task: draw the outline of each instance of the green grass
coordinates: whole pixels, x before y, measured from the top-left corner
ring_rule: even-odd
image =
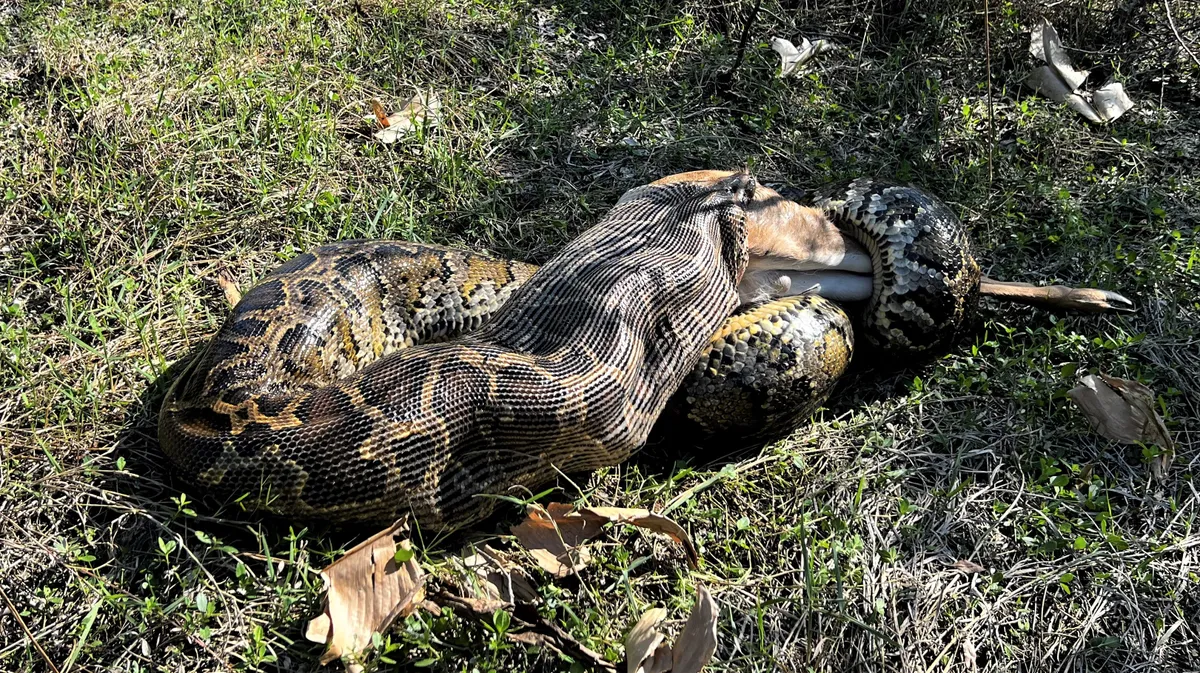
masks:
[[[701,581],[722,606],[717,671],[910,671],[1019,670],[1194,670],[1200,667],[1200,564],[1195,471],[1200,420],[1200,71],[1180,49],[1159,3],[1059,2],[1048,11],[1078,63],[1122,79],[1139,106],[1111,126],[1097,127],[1026,89],[1028,30],[1043,14],[1034,3],[996,1],[990,11],[992,82],[989,112],[983,12],[975,1],[764,3],[743,63],[727,85],[719,75],[733,60],[748,3],[444,1],[158,0],[61,4],[30,0],[0,7],[0,606],[0,670],[159,671],[314,670],[320,649],[301,637],[320,600],[319,569],[370,531],[295,526],[222,508],[170,480],[154,440],[154,410],[170,365],[204,342],[228,311],[215,280],[224,274],[246,288],[284,258],[322,242],[353,237],[390,237],[451,244],[539,262],[602,215],[623,190],[678,170],[749,166],[764,179],[802,186],[856,174],[913,180],[945,198],[973,228],[990,276],[1116,288],[1140,306],[1132,317],[1078,317],[988,304],[975,335],[920,370],[857,373],[812,423],[759,453],[720,456],[720,447],[663,446],[552,497],[655,507],[707,481],[671,513],[696,536],[704,561],[691,573],[668,542],[631,530],[598,545],[595,563],[576,580],[542,581],[543,614],[616,662],[627,630],[647,606],[666,605],[677,630]],[[369,667],[420,664],[451,671],[573,670],[570,661],[503,642],[484,626],[449,615],[411,617],[388,636]],[[1064,397],[1078,374],[1099,370],[1153,386],[1180,451],[1164,483],[1150,478],[1151,448],[1119,446],[1095,436]],[[438,92],[446,107],[441,127],[391,147],[370,142],[361,118],[372,96],[394,108],[420,88]],[[778,80],[768,37],[826,36],[847,47],[801,79]],[[436,571],[468,541],[499,540],[517,511],[469,536],[426,546],[421,559]],[[1171,13],[1197,53],[1200,7],[1176,0]],[[987,569],[969,576],[950,567],[967,558]]]

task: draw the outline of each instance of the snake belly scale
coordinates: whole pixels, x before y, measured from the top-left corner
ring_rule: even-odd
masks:
[[[497,494],[540,487],[562,474],[620,463],[642,444],[664,409],[707,432],[774,433],[789,430],[824,401],[850,361],[854,339],[849,318],[838,305],[810,293],[739,305],[738,284],[747,266],[746,209],[757,185],[746,175],[730,174],[718,180],[645,185],[627,192],[609,214],[541,267],[433,246],[384,241],[348,241],[324,246],[284,263],[245,295],[204,352],[185,368],[168,393],[160,414],[159,441],[184,478],[219,496],[241,498],[276,514],[336,521],[387,521],[409,513],[426,529],[456,528],[491,513]],[[930,235],[958,241],[933,261],[952,271],[973,258],[952,228],[962,226],[939,205],[904,210],[923,194],[892,187],[887,208],[878,208],[880,184],[864,181],[831,188],[813,203],[827,208],[838,227],[863,240],[875,260],[875,288],[864,326],[872,342],[913,349],[923,333],[930,344],[956,328],[971,292],[970,272],[931,274],[928,265],[893,264],[923,251]],[[913,333],[904,301],[879,301],[919,287],[922,317]],[[876,226],[898,212],[890,226]]]

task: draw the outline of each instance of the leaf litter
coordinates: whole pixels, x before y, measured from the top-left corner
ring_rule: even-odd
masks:
[[[455,563],[461,568],[460,575],[463,579],[460,583],[464,597],[473,600],[496,603],[499,607],[509,606],[519,603],[535,603],[539,598],[533,578],[506,553],[485,545],[476,552],[460,559],[455,559]]]
[[[808,63],[818,55],[837,49],[838,45],[823,39],[811,41],[807,38],[803,38],[799,49],[789,40],[777,37],[770,37],[770,48],[779,54],[781,59],[781,68],[778,77],[798,76],[806,72]]]
[[[691,567],[697,568],[698,555],[689,534],[675,521],[641,508],[598,507],[577,509],[569,504],[551,503],[545,508],[535,505],[531,506],[524,521],[510,530],[539,566],[558,579],[577,572],[586,566],[590,556],[583,543],[600,535],[605,525],[611,523],[629,524],[667,535],[682,545]]]
[[[311,641],[328,645],[319,662],[324,665],[340,658],[347,659],[347,671],[362,670],[355,658],[372,645],[372,633],[384,633],[396,620],[412,613],[424,599],[424,572],[416,561],[409,540],[397,540],[408,531],[406,522],[400,521],[359,544],[320,573],[326,588],[326,602],[323,612],[308,623],[305,636]],[[408,557],[402,563],[398,557]]]
[[[374,138],[383,144],[392,144],[413,133],[421,126],[430,129],[435,127],[441,122],[441,102],[439,97],[432,93],[418,93],[407,100],[397,112],[388,115],[379,99],[370,99],[372,115],[363,118],[367,121],[375,121],[379,128],[373,134]]]
[[[652,608],[646,611],[630,630],[625,643],[628,673],[699,673],[711,660],[717,647],[717,604],[705,587],[699,586],[696,599],[688,619],[673,644],[666,644],[666,635],[657,629],[668,614],[664,608]]]
[[[372,645],[374,634],[383,634],[395,621],[421,609],[438,614],[446,607],[466,616],[486,621],[511,610],[514,628],[504,633],[511,642],[542,647],[586,661],[594,667],[615,670],[611,663],[538,613],[539,594],[535,581],[511,554],[485,545],[449,563],[458,574],[456,593],[435,589],[426,598],[426,577],[407,539],[400,539],[408,528],[402,521],[360,543],[321,572],[327,591],[325,610],[309,622],[305,636],[310,640],[328,645],[320,663],[343,659],[349,672],[361,670],[358,658]],[[600,507],[578,508],[569,504],[551,503],[544,507],[532,505],[524,521],[511,529],[515,537],[538,565],[558,579],[582,570],[590,557],[583,544],[600,535],[608,524],[629,524],[669,536],[682,546],[691,568],[697,568],[698,555],[689,534],[675,521],[641,508]],[[701,588],[692,614],[672,649],[654,627],[667,615],[648,620],[641,630],[648,641],[636,646],[647,649],[641,672],[698,671],[710,660],[716,647],[715,604],[706,589]]]
[[[1148,443],[1161,447],[1164,451],[1152,461],[1150,467],[1155,478],[1159,480],[1164,478],[1174,456],[1175,444],[1162,418],[1156,410],[1156,399],[1152,390],[1139,382],[1100,374],[1084,376],[1077,385],[1067,393],[1081,410],[1095,431],[1106,438],[1127,444]]]
[[[1050,99],[1067,105],[1090,121],[1100,123],[1113,121],[1133,107],[1134,103],[1126,94],[1120,82],[1110,82],[1093,92],[1080,91],[1090,72],[1077,70],[1072,66],[1057,32],[1049,22],[1044,20],[1031,31],[1030,53],[1033,57],[1047,63],[1033,70],[1027,80],[1027,84]]]

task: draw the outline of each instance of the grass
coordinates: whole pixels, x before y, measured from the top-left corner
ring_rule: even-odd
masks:
[[[915,369],[856,372],[826,409],[788,439],[751,453],[665,444],[552,497],[656,507],[692,490],[671,513],[696,536],[704,561],[693,573],[663,540],[628,530],[598,546],[594,564],[576,580],[542,582],[543,614],[616,662],[626,630],[647,606],[665,605],[677,630],[701,581],[721,604],[716,671],[1200,670],[1200,533],[1196,533],[1200,384],[1200,71],[1178,45],[1160,3],[1060,2],[1046,10],[1079,64],[1122,79],[1139,106],[1111,126],[1094,126],[1020,85],[1031,66],[1027,31],[1044,13],[1035,3],[996,0],[990,10],[991,98],[980,4],[971,1],[763,3],[742,66],[724,81],[750,3],[408,0],[102,1],[66,4],[21,0],[0,7],[0,512],[0,670],[313,671],[320,650],[301,636],[320,599],[319,569],[367,534],[243,516],[171,481],[154,442],[154,411],[173,364],[207,339],[228,311],[215,280],[224,275],[246,288],[284,258],[328,240],[385,236],[451,244],[539,262],[599,217],[624,189],[679,170],[750,165],[761,177],[803,186],[846,175],[887,175],[918,182],[946,199],[974,229],[990,276],[1117,288],[1140,306],[1131,317],[1060,316],[1014,307],[986,306],[976,331],[945,356]],[[448,616],[413,616],[381,640],[368,668],[425,667],[453,671],[578,670],[579,664],[504,642],[490,627]],[[1100,370],[1151,385],[1180,450],[1164,482],[1149,476],[1154,447],[1121,447],[1094,435],[1064,396],[1078,374]],[[372,96],[394,107],[420,88],[439,92],[447,112],[441,126],[392,147],[369,142],[361,119]],[[778,80],[768,37],[826,36],[847,47],[801,79]],[[517,512],[468,536],[425,545],[421,559],[435,571],[466,543],[496,539]],[[1176,26],[1197,53],[1200,7],[1178,0],[1171,7]],[[981,574],[953,569],[963,559],[983,565]]]

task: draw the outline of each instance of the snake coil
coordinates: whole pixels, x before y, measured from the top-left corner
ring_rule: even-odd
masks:
[[[756,190],[752,177],[738,174],[712,184],[653,184],[629,191],[603,220],[574,240],[541,268],[433,246],[387,241],[348,241],[318,248],[284,263],[245,295],[200,356],[187,366],[171,388],[160,412],[160,445],[186,479],[220,496],[238,497],[275,513],[320,519],[386,521],[408,512],[425,528],[452,528],[478,520],[493,510],[494,494],[542,486],[560,474],[617,464],[641,444],[668,403],[705,430],[791,428],[827,396],[852,356],[853,334],[843,309],[816,295],[791,296],[737,309],[737,285],[748,262],[744,206]],[[813,202],[871,253],[876,277],[865,320],[868,340],[888,347],[920,350],[938,346],[960,323],[980,280],[964,228],[940,202],[914,189],[864,179],[820,191]]]

